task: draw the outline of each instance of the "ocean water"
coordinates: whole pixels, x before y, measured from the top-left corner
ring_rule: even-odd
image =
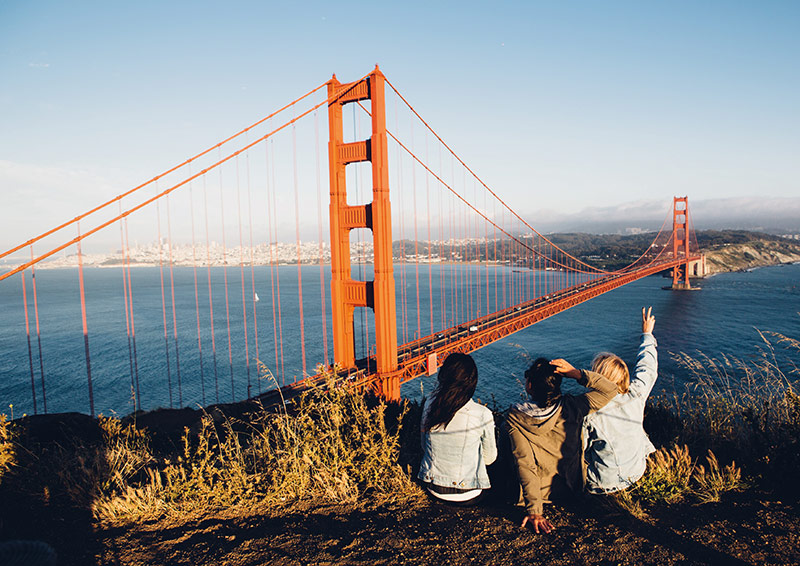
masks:
[[[193,406],[243,399],[280,384],[291,382],[303,374],[302,345],[305,349],[306,371],[313,372],[315,364],[332,355],[329,307],[329,268],[302,266],[303,328],[299,323],[300,295],[297,266],[283,266],[273,273],[267,268],[197,269],[197,297],[192,268],[175,268],[172,279],[165,268],[162,304],[161,271],[156,268],[131,269],[134,300],[135,358],[125,307],[121,269],[85,269],[87,320],[95,412],[125,414],[133,410],[133,397],[137,397],[142,408]],[[564,357],[579,367],[587,365],[597,351],[613,351],[632,364],[638,347],[642,306],[652,306],[657,320],[655,334],[659,342],[660,375],[657,390],[681,389],[691,377],[672,357],[679,352],[714,357],[725,354],[747,360],[759,357],[766,346],[758,329],[800,338],[800,264],[718,275],[701,281],[701,291],[675,292],[661,289],[670,281],[659,277],[645,278],[581,304],[474,353],[479,370],[478,399],[504,407],[522,397],[522,374],[534,357]],[[43,412],[42,368],[49,412],[89,412],[89,390],[77,270],[37,270],[36,277],[42,356],[40,361],[29,276],[27,283],[31,345],[29,358],[20,278],[0,282],[0,412],[17,415],[34,412],[30,367],[33,360],[36,410]],[[399,343],[480,316],[512,299],[511,280],[531,286],[525,275],[509,269],[499,277],[507,283],[486,297],[483,269],[477,266],[396,266]],[[366,354],[374,324],[368,311],[355,319],[356,354]],[[435,375],[404,384],[402,394],[413,399],[430,392],[435,385]],[[558,285],[556,273],[537,274],[537,294]],[[442,289],[451,297],[455,288],[470,300],[441,307]],[[281,326],[273,322],[273,292],[280,285]],[[252,318],[253,293],[259,294],[258,317]],[[353,277],[371,280],[370,272],[360,268]],[[269,375],[259,369],[256,357],[270,370]],[[283,352],[276,345],[276,337],[283,335]],[[199,348],[196,300],[200,307]],[[172,305],[173,287],[176,307],[173,320]],[[417,316],[417,287],[420,308]]]

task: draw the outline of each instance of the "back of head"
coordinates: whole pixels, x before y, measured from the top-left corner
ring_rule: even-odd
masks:
[[[471,356],[459,353],[453,353],[448,356],[439,370],[438,377],[438,384],[432,396],[426,418],[423,424],[423,429],[428,430],[441,424],[446,426],[452,419],[456,412],[468,402],[474,393],[477,384],[478,374],[476,365]]]
[[[532,399],[539,407],[544,408],[552,406],[559,402],[561,397],[561,386],[562,376],[556,373],[556,367],[552,365],[548,359],[544,358],[537,358],[525,373],[526,381],[526,389]]]
[[[592,363],[592,371],[600,374],[617,385],[620,394],[625,394],[629,391],[630,377],[628,368],[623,360],[614,354],[606,352],[602,352],[596,355]]]

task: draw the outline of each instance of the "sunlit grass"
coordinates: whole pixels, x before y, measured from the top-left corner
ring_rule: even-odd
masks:
[[[10,424],[5,414],[0,414],[0,481],[1,483],[4,475],[15,463],[15,451]]]
[[[150,457],[146,442],[129,428],[117,425],[104,427],[115,433],[106,440],[106,455],[111,481],[102,482],[102,488],[93,505],[94,514],[100,522],[113,523],[135,521],[172,514],[249,504],[279,505],[305,498],[316,498],[336,502],[353,502],[367,492],[383,498],[405,498],[418,495],[419,491],[398,463],[402,411],[394,426],[387,426],[386,404],[369,399],[351,387],[329,385],[312,390],[276,413],[264,409],[243,420],[223,419],[218,423],[209,415],[203,415],[198,432],[184,432],[181,454],[172,459],[157,461]]]

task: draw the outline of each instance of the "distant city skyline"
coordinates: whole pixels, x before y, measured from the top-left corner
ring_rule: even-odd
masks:
[[[225,6],[206,2],[64,3],[47,0],[35,3],[9,2],[0,5],[0,115],[4,123],[0,143],[0,250],[7,249],[133,187],[239,130],[336,74],[341,81],[355,80],[379,64],[386,75],[480,177],[539,231],[615,232],[659,225],[673,195],[689,195],[697,226],[795,231],[800,213],[800,70],[800,3],[788,1],[730,3],[719,1],[649,4],[630,1],[594,2],[401,3],[397,4],[305,2],[301,4],[244,1]]]

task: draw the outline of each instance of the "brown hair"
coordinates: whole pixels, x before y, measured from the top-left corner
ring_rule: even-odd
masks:
[[[620,357],[608,352],[602,352],[596,355],[592,363],[592,371],[599,373],[617,385],[620,394],[625,394],[629,391],[630,381],[630,376],[628,368],[624,361]]]
[[[526,388],[532,400],[541,408],[545,408],[550,407],[558,403],[561,399],[561,388],[562,376],[556,372],[556,367],[551,364],[549,359],[545,358],[537,358],[525,373],[527,387]]]

